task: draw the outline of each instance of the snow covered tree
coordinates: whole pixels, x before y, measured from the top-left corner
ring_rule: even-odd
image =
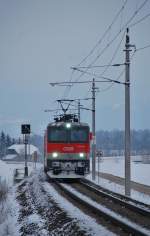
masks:
[[[12,145],[16,143],[16,141],[13,137],[12,141]]]
[[[23,143],[21,137],[19,137],[17,141],[17,144],[22,144]]]
[[[2,130],[0,137],[0,158],[1,158],[5,155],[6,151],[6,136],[4,132]]]
[[[8,149],[9,145],[10,147],[12,143],[11,138],[7,133],[6,140],[6,146]]]

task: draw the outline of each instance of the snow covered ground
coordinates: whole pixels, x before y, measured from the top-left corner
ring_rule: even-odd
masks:
[[[102,178],[98,178],[98,176],[96,176],[96,180],[94,181],[92,180],[92,176],[90,173],[87,177],[87,179],[88,179],[103,187],[107,189],[111,189],[110,190],[124,195],[125,193],[125,191],[124,186],[118,184],[106,179]],[[131,196],[132,198],[147,204],[150,204],[150,195],[145,194],[134,190],[132,188],[131,192]]]
[[[9,236],[7,235],[16,236],[24,235],[41,236],[46,236],[50,235],[48,230],[52,230],[53,234],[52,235],[57,235],[58,229],[61,234],[64,229],[66,232],[70,232],[72,226],[82,234],[80,235],[100,235],[110,235],[114,235],[102,226],[98,225],[93,219],[87,216],[57,193],[57,191],[44,180],[41,181],[41,174],[40,170],[34,171],[34,167],[33,163],[28,163],[30,173],[33,169],[34,174],[18,185],[14,186],[13,183],[13,172],[15,168],[23,168],[25,163],[14,163],[8,164],[0,160],[0,173],[1,179],[5,179],[9,186],[9,190],[8,199],[3,204],[1,215],[4,214],[0,222],[0,236]],[[117,176],[124,177],[124,160],[121,158],[116,158],[107,158],[100,162],[99,168],[101,172],[112,174]],[[149,178],[150,180],[150,164],[144,164],[131,162],[131,173],[133,181],[145,184],[150,185]],[[96,177],[96,182],[108,189],[124,194],[124,186],[117,184],[105,179]],[[150,196],[131,190],[132,197],[143,202],[150,204]],[[64,222],[63,228],[56,229],[56,225],[61,214],[65,215],[67,223]],[[36,165],[39,170],[42,164]],[[91,180],[91,174],[87,177]],[[98,172],[98,161],[96,167]],[[34,233],[27,233],[31,230]],[[45,214],[43,209],[47,209]],[[50,214],[49,218],[45,215]],[[62,213],[60,209],[64,209]],[[54,217],[52,224],[52,217]],[[58,205],[61,208],[57,208]],[[44,176],[43,169],[42,171]]]
[[[8,194],[7,198],[4,202],[0,202],[0,236],[20,236],[19,231],[19,226],[17,222],[18,214],[19,205],[18,204],[16,200],[15,193],[16,188],[14,187],[15,188],[10,188]]]
[[[8,186],[12,186],[13,184],[13,174],[15,169],[18,168],[24,168],[24,162],[16,163],[11,162],[7,162],[0,160],[0,179],[2,180],[6,180],[6,184],[7,182]],[[30,162],[28,164],[28,169],[29,175],[34,169],[34,163]],[[37,163],[36,167],[39,168],[43,165],[41,163]]]
[[[124,158],[122,157],[104,157],[98,164],[98,158],[96,161],[96,171],[102,172],[103,173],[107,173],[124,178]],[[142,184],[150,186],[150,164],[144,164],[140,162],[136,163],[136,162],[131,161],[131,180],[136,182]],[[96,176],[96,180],[94,181],[95,183],[100,185],[113,191],[119,193],[124,194],[125,192],[124,186],[118,184],[106,179]],[[146,194],[136,191],[132,189],[131,192],[131,197],[137,200],[145,203],[150,204],[150,196]],[[92,180],[92,176],[90,173],[87,177],[87,179]],[[90,167],[92,168],[92,161]]]
[[[123,177],[124,177],[125,173],[124,168],[125,170],[124,158],[122,157],[112,157],[106,158],[108,157],[103,157],[99,164],[99,168],[100,172],[108,173],[116,176]],[[150,186],[150,164],[144,164],[140,162],[137,162],[131,161],[131,180],[142,184]],[[98,158],[96,161],[96,168],[98,172]]]
[[[77,208],[71,203],[63,197],[55,190],[53,186],[46,181],[45,176],[42,170],[36,170],[30,177],[23,181],[19,184],[12,188],[10,192],[6,203],[5,204],[6,212],[7,216],[3,222],[0,222],[0,236],[39,236],[50,236],[59,235],[70,236],[74,235],[79,236],[105,236],[109,235],[111,236],[116,235],[101,225],[97,223],[94,219],[88,216]]]
[[[9,188],[8,189],[7,199],[4,200],[0,202],[0,236],[18,236],[20,235],[19,230],[19,226],[17,221],[19,213],[18,214],[19,206],[19,205],[16,200],[16,186],[14,186],[13,177],[14,170],[17,168],[24,168],[24,163],[7,163],[1,160],[0,161],[0,181],[1,181],[7,184]],[[33,170],[34,172],[34,164],[32,163],[28,163],[28,170],[30,175]],[[42,164],[38,163],[37,165],[37,169],[41,168]]]
[[[77,220],[81,228],[82,228],[87,231],[89,235],[93,235],[100,236],[98,235],[105,236],[109,235],[111,236],[115,235],[115,234],[111,232],[102,226],[97,224],[96,221],[97,220],[92,219],[92,218],[85,214],[69,202],[63,197],[58,194],[56,190],[50,185],[47,183],[45,183],[44,188],[45,186],[45,190],[51,195],[53,192],[53,198],[64,210],[68,212],[69,215]]]

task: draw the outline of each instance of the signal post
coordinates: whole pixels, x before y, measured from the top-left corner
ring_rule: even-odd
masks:
[[[28,140],[28,136],[30,133],[30,124],[22,124],[21,127],[21,132],[23,135],[25,147],[25,165],[24,170],[25,170],[24,172],[24,176],[27,177],[28,176],[28,172],[27,157],[27,148]]]

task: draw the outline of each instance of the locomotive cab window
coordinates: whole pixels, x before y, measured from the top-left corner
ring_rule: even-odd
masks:
[[[48,142],[61,142],[59,143],[67,142],[67,131],[62,127],[49,127],[48,130]]]
[[[65,127],[67,126],[62,126],[60,127],[49,127],[48,130],[48,142],[52,142],[57,143],[55,142],[62,143],[85,143],[89,142],[89,128],[84,126],[81,127],[73,126],[69,129]]]
[[[79,143],[77,142],[84,143],[88,142],[89,138],[89,131],[88,127],[73,127],[70,132],[70,141],[72,142]]]

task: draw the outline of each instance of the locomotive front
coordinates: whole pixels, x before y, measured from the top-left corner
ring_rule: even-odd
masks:
[[[45,161],[44,165],[45,167],[45,171],[53,178],[81,178],[85,176],[85,175],[89,173],[89,166],[90,140],[90,136],[89,127],[86,123],[72,122],[55,122],[48,125],[45,136]]]

